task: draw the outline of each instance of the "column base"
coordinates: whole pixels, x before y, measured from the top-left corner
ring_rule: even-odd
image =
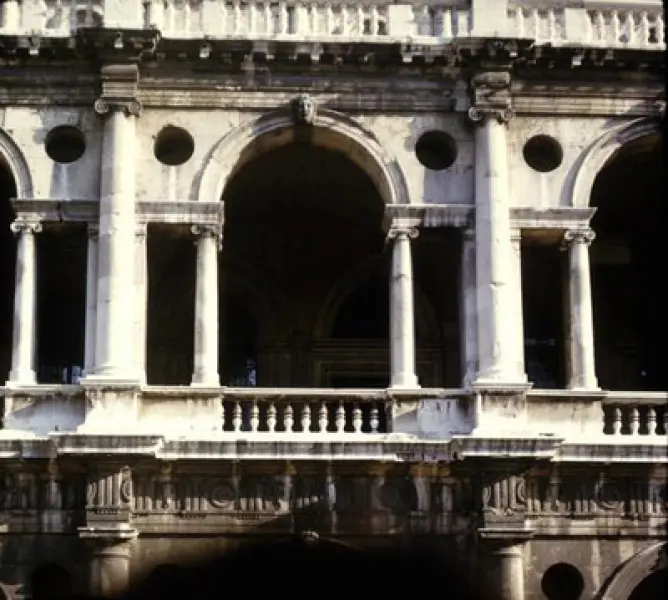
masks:
[[[76,429],[81,433],[101,433],[125,431],[135,431],[138,425],[139,411],[139,382],[134,379],[111,379],[96,374],[88,376],[80,380],[80,384],[85,390],[86,405],[84,423]]]
[[[219,374],[216,373],[215,375],[205,375],[193,374],[191,382],[191,387],[204,388],[217,388],[221,387]]]
[[[390,389],[403,389],[412,390],[421,388],[416,375],[403,373],[392,377],[390,385]]]
[[[37,380],[35,370],[26,370],[24,371],[11,371],[9,374],[9,378],[4,385],[9,388],[31,387],[37,385]]]

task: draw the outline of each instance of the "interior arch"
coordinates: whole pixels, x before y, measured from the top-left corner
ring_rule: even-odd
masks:
[[[10,201],[16,194],[16,184],[7,164],[0,155],[0,383],[4,384],[8,377],[11,364],[13,317],[16,251],[16,241],[10,230],[10,226],[15,217]]]
[[[662,336],[667,323],[663,304],[663,277],[657,274],[657,259],[664,254],[662,241],[665,234],[665,177],[662,159],[662,141],[659,133],[653,132],[628,142],[609,158],[595,179],[591,196],[591,206],[598,208],[591,222],[597,237],[590,249],[596,361],[599,382],[603,389],[661,391],[668,389],[668,377],[664,368],[665,354]]]

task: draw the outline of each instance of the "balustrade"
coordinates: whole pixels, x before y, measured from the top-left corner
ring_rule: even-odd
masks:
[[[160,30],[164,37],[186,39],[252,39],[260,41],[349,42],[407,42],[427,45],[475,35],[471,28],[475,7],[467,0],[419,0],[396,3],[389,0],[361,0],[354,2],[335,0],[294,0],[250,2],[239,0],[146,0],[136,8],[127,11],[127,4],[118,0],[5,0],[0,5],[0,35],[24,35],[54,37],[70,37],[81,27],[100,27]],[[571,46],[660,50],[665,48],[665,32],[662,5],[658,0],[646,0],[642,2],[586,0],[581,7],[568,8],[534,0],[516,0],[507,2],[507,22],[498,24],[498,36],[535,39],[538,45]]]
[[[611,392],[605,401],[603,409],[604,415],[604,432],[606,435],[654,438],[661,435],[663,439],[668,433],[668,393],[635,393]]]
[[[292,434],[315,433],[324,435],[363,434],[387,433],[389,429],[389,401],[382,397],[382,392],[364,398],[352,396],[309,398],[302,396],[292,397],[271,394],[249,398],[245,392],[227,392],[222,404],[222,431],[233,433],[270,434]]]

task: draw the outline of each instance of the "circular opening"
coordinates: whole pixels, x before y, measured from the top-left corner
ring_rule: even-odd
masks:
[[[541,583],[541,587],[544,594],[548,600],[579,600],[584,589],[584,580],[582,575],[576,567],[567,563],[557,563],[548,568],[543,575]]]
[[[173,126],[167,126],[159,132],[156,138],[154,149],[155,157],[162,163],[169,166],[178,166],[183,164],[189,160],[193,154],[195,145],[193,137],[184,129]]]
[[[79,129],[73,126],[63,125],[55,128],[48,133],[45,143],[45,149],[48,156],[57,163],[68,164],[76,161],[84,154],[86,147],[85,137]]]
[[[454,138],[450,135],[441,131],[430,131],[422,135],[417,142],[415,148],[416,157],[423,166],[428,169],[438,171],[446,169],[452,165],[455,161],[457,156],[457,147]]]
[[[541,134],[530,138],[525,144],[523,150],[523,155],[526,162],[531,168],[539,172],[547,173],[554,170],[560,166],[563,158],[563,152],[561,146],[558,141],[550,136]]]

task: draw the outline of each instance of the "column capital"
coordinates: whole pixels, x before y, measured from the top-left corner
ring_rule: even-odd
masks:
[[[588,246],[593,242],[596,236],[594,230],[587,228],[581,228],[577,229],[572,229],[564,231],[562,249],[566,249],[575,244],[584,244]]]
[[[10,225],[10,229],[15,235],[32,234],[38,233],[42,231],[42,223],[37,219],[28,217],[18,216]]]
[[[390,240],[401,238],[406,238],[413,239],[417,238],[419,234],[419,230],[416,226],[409,224],[397,223],[393,223],[390,227],[387,233],[387,239]]]
[[[477,73],[472,76],[469,83],[469,91],[471,102],[467,115],[470,121],[477,124],[483,124],[490,118],[495,119],[502,123],[507,123],[514,118],[515,113],[512,107],[511,82],[511,73],[507,70],[490,70]]]
[[[201,238],[211,238],[216,239],[219,250],[222,250],[223,240],[223,233],[222,229],[219,225],[203,224],[196,224],[191,226],[191,232],[198,242]]]
[[[128,116],[132,115],[137,117],[141,116],[142,106],[138,98],[138,90],[139,72],[136,64],[111,64],[101,67],[100,77],[102,90],[101,96],[94,102],[94,111],[100,115],[106,115],[112,112],[121,111]]]

